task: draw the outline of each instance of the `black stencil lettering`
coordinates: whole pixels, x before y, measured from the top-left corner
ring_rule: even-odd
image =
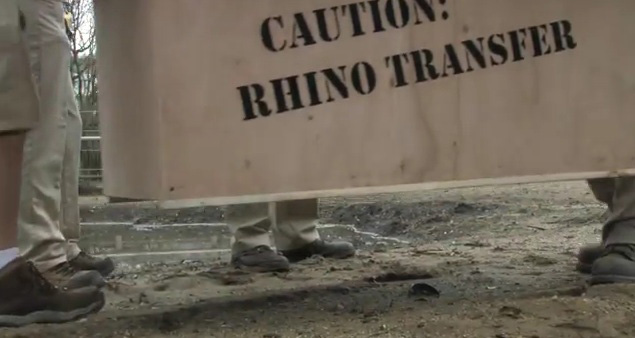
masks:
[[[277,107],[278,108],[277,113],[282,113],[291,110],[295,110],[303,108],[304,106],[301,99],[299,86],[298,85],[298,76],[292,76],[286,78],[273,80],[271,81],[275,98],[276,99]],[[291,106],[290,108],[286,98],[291,98]],[[288,87],[288,92],[287,90],[285,87]]]
[[[269,108],[267,103],[262,99],[264,99],[265,91],[263,86],[259,84],[254,84],[247,86],[243,86],[236,88],[239,90],[243,107],[244,115],[244,120],[251,120],[257,118],[256,111],[254,108],[254,104],[257,108],[258,114],[264,117],[269,116],[272,112]],[[254,95],[252,98],[252,90]]]
[[[408,85],[406,78],[404,66],[403,61],[407,63],[409,62],[407,54],[399,54],[391,56],[385,58],[386,65],[389,69],[392,66],[394,74],[394,78],[395,82],[394,87],[402,87]]]
[[[386,14],[387,20],[392,27],[397,28],[402,28],[408,25],[410,18],[410,10],[408,4],[406,0],[387,0],[386,3]],[[398,3],[395,5],[395,1]],[[397,7],[398,9],[394,8]]]
[[[303,46],[308,46],[316,44],[316,41],[302,13],[298,13],[294,15],[295,21],[293,27],[293,42],[291,48],[298,48],[298,40],[304,40]]]
[[[572,26],[570,22],[565,20],[559,22],[555,22],[550,24],[552,28],[554,35],[554,39],[556,47],[556,52],[561,52],[567,49],[574,49],[578,46],[572,34]]]
[[[467,71],[470,72],[474,70],[471,64],[470,59],[474,59],[481,69],[486,68],[487,66],[484,48],[483,43],[484,38],[479,38],[476,40],[467,40],[462,43],[466,50],[467,67]]]
[[[321,39],[327,42],[331,42],[339,39],[341,34],[341,30],[338,12],[339,7],[333,7],[329,10],[333,15],[333,21],[336,34],[331,32],[330,31],[328,21],[326,13],[328,9],[320,9],[314,11],[316,18]]]
[[[272,31],[272,23],[276,23],[280,28],[284,28],[282,17],[278,16],[279,17],[274,17],[266,19],[263,23],[261,27],[261,38],[264,46],[268,49],[273,52],[277,52],[281,51],[285,49],[287,44],[286,40],[284,40],[277,47],[274,41]]]
[[[374,69],[369,63],[365,62],[359,62],[354,65],[351,74],[353,86],[358,93],[364,95],[370,94],[376,87],[376,77]]]
[[[418,83],[430,80],[434,80],[439,79],[440,75],[433,63],[434,59],[434,55],[433,52],[427,49],[419,51],[415,51],[411,53],[412,58],[415,70],[416,82]],[[426,77],[426,70],[429,77],[430,78]]]
[[[431,3],[432,0],[414,0],[415,6],[415,17],[416,19],[415,24],[419,25],[424,22],[421,17],[422,11],[425,18],[430,22],[436,22],[436,17],[434,9]]]
[[[366,8],[365,3],[356,3],[342,6],[343,13],[345,14],[347,8],[348,8],[350,17],[351,19],[351,23],[353,31],[353,37],[361,36],[366,34],[363,28],[360,13],[360,8],[362,12],[366,12]]]
[[[491,53],[490,62],[491,60],[492,65],[496,66],[501,65],[507,62],[508,58],[508,53],[507,49],[505,45],[505,36],[502,34],[497,34],[489,37],[488,42],[488,47]]]
[[[514,31],[509,33],[512,48],[513,60],[515,62],[519,61],[524,60],[524,52],[526,49],[526,40],[527,34],[525,28]]]
[[[383,24],[380,7],[379,6],[379,0],[372,0],[368,2],[370,6],[374,27],[375,27],[374,32],[376,33],[385,31]]]
[[[471,39],[434,48],[416,50],[384,57],[385,66],[392,72],[391,82],[392,88],[398,88],[466,73],[519,61],[577,48],[578,43],[574,37],[572,23],[565,20]],[[348,37],[364,35],[374,29],[374,33],[387,30],[382,20],[386,19],[389,27],[402,28],[413,22],[413,9],[417,24],[436,19],[433,1],[445,6],[446,0],[368,0],[363,2],[313,11],[318,29],[313,32],[302,13],[295,14],[291,38],[275,37],[278,30],[284,33],[285,23],[284,18],[279,16],[266,19],[261,26],[261,35],[263,46],[273,52],[316,44],[316,36],[320,41],[329,42]],[[243,121],[272,116],[274,112],[281,113],[348,99],[354,95],[371,95],[379,84],[375,68],[370,62],[360,61],[354,64],[307,72],[303,74],[270,80],[264,85],[258,83],[237,87],[243,108]],[[342,21],[348,16],[351,22],[350,30]],[[372,23],[373,27],[366,27],[362,15]],[[385,4],[385,8],[380,8],[380,3]]]
[[[318,88],[317,80],[316,78],[317,72],[311,72],[304,74],[307,84],[309,90],[310,106],[314,106],[322,104],[319,93]]]
[[[339,76],[334,69],[328,69],[322,70],[322,74],[326,77],[327,81],[326,84],[328,95],[327,102],[331,102],[335,100],[331,94],[331,87],[334,87],[339,94],[341,98],[348,99],[349,95],[348,89],[346,81],[346,66],[338,67],[340,74]]]
[[[450,75],[458,75],[464,73],[464,71],[453,45],[445,45],[445,53],[443,69],[444,69],[442,77],[447,77]],[[454,73],[448,74],[449,69]]]
[[[548,29],[546,25],[530,27],[529,30],[531,34],[534,51],[534,57],[536,57],[551,54],[551,47],[547,41],[547,37]]]

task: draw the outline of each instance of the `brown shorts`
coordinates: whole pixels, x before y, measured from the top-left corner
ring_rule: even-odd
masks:
[[[33,127],[37,120],[38,114],[38,102],[25,47],[22,42],[19,14],[17,0],[0,0],[0,133],[12,131],[27,130]]]

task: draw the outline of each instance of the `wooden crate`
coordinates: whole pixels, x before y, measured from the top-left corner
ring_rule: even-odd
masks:
[[[179,200],[180,205],[237,203],[308,198],[337,195],[456,186],[587,178],[633,173],[635,166],[635,57],[635,1],[629,0],[320,0],[96,0],[100,102],[105,191],[110,196],[167,201]]]

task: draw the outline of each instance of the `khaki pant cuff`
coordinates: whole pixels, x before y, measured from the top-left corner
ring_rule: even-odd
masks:
[[[68,241],[66,245],[66,252],[67,260],[70,261],[78,257],[81,252],[81,250],[76,242],[72,241]]]

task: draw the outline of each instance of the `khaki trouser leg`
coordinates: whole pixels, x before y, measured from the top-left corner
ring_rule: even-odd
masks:
[[[40,99],[40,122],[37,127],[28,133],[25,148],[21,202],[19,218],[19,244],[21,253],[25,258],[33,261],[40,270],[46,270],[67,260],[66,253],[66,241],[60,230],[62,168],[66,149],[66,121],[65,117],[70,65],[69,43],[64,30],[62,5],[60,0],[20,0],[20,7],[25,17],[27,25],[25,38],[32,69]]]
[[[272,204],[272,221],[274,225],[273,232],[275,242],[277,250],[291,250],[300,248],[317,240],[320,238],[317,228],[318,212],[318,199],[311,199],[309,200],[303,200],[279,202]]]
[[[269,207],[268,203],[260,203],[256,204],[234,205],[226,207],[225,214],[225,219],[229,226],[230,230],[233,234],[232,253],[236,254],[262,245],[271,246],[269,230],[271,229],[271,221],[269,215]]]
[[[66,134],[64,160],[63,165],[61,191],[61,220],[60,224],[62,232],[67,241],[66,252],[68,260],[71,260],[78,256],[81,250],[77,244],[81,235],[80,228],[79,201],[79,181],[82,126],[82,119],[75,98],[70,76],[67,82],[67,109],[64,114],[66,123]]]
[[[624,177],[614,179],[615,190],[612,200],[612,208],[609,220],[603,230],[603,240],[605,245],[624,244],[630,244],[635,245],[635,177]]]
[[[21,32],[17,0],[1,0],[0,5],[0,133],[30,130],[34,127],[38,119],[38,99],[36,95],[30,67]]]

